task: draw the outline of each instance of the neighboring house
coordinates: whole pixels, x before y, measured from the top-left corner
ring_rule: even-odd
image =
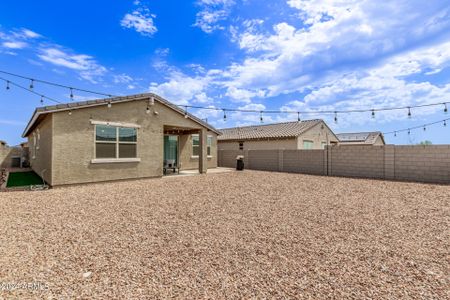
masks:
[[[336,144],[338,140],[336,136],[323,120],[318,119],[316,120],[310,120],[263,125],[250,126],[230,128],[220,130],[222,134],[218,138],[218,150],[258,150],[281,149],[324,149],[326,145]]]
[[[374,146],[385,145],[385,143],[384,138],[382,133],[377,131],[378,132],[371,132],[349,133],[342,133],[336,134],[339,140],[339,144],[342,145],[372,145]]]
[[[26,154],[21,146],[17,146],[13,147],[8,146],[6,142],[0,140],[0,168],[20,168],[26,160]]]
[[[51,186],[136,178],[159,177],[163,175],[163,165],[165,160],[173,160],[180,169],[199,169],[200,173],[206,173],[207,169],[217,167],[217,137],[219,133],[215,128],[153,93],[135,95],[49,106],[36,109],[23,134],[28,139],[31,168]]]

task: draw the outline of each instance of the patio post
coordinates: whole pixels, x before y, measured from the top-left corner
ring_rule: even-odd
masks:
[[[202,174],[207,173],[207,130],[205,129],[200,129],[199,136],[199,163],[199,173]]]

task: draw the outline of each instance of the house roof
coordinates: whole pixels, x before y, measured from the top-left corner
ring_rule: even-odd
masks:
[[[265,139],[275,139],[294,138],[304,133],[316,125],[324,121],[320,119],[313,120],[309,120],[290,122],[262,125],[239,127],[220,129],[222,134],[217,139],[221,141],[230,140],[242,140]]]
[[[368,132],[346,133],[342,133],[336,134],[336,135],[341,143],[346,144],[344,143],[361,144],[366,144],[370,145],[374,144],[379,136],[381,136],[384,144],[384,138],[381,132],[377,131],[375,132]]]
[[[48,106],[39,107],[34,111],[33,115],[23,133],[21,137],[26,137],[30,132],[43,118],[43,116],[56,112],[73,110],[87,108],[97,106],[119,103],[134,101],[138,101],[152,98],[160,103],[170,108],[183,115],[186,114],[185,110],[165,99],[153,93],[144,93],[140,94],[100,99],[68,103]],[[187,112],[188,118],[201,125],[218,134],[221,133],[211,125],[207,123],[195,116]]]

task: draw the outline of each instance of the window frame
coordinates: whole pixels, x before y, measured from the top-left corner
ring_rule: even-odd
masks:
[[[139,154],[138,152],[139,126],[133,125],[132,124],[118,123],[92,122],[94,126],[94,157],[91,161],[91,163],[103,163],[126,162],[140,162]],[[98,126],[112,127],[115,128],[115,141],[101,141],[97,140],[97,130]],[[105,158],[97,158],[97,144],[115,144],[115,157]],[[136,156],[128,158],[120,158],[120,144],[130,144],[136,146]],[[120,141],[120,128],[135,129],[136,135],[136,141]]]
[[[303,142],[303,150],[312,150],[314,147],[314,141],[306,139],[304,139]],[[305,143],[310,143],[311,147],[312,148],[305,148]]]
[[[199,158],[200,150],[200,134],[191,134],[192,148],[191,147],[192,153],[191,158]],[[207,158],[211,158],[213,157],[212,152],[213,138],[215,138],[211,135],[207,135],[206,143],[207,145],[206,154]],[[194,138],[198,138],[198,145],[194,145]],[[198,154],[194,154],[194,147],[198,147]],[[208,142],[210,139],[211,143],[209,146]],[[208,153],[208,148],[210,153],[209,155]]]
[[[240,151],[244,150],[244,141],[240,141],[239,143],[238,141],[238,146]]]

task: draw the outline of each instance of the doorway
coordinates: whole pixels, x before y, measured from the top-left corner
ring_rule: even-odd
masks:
[[[178,136],[176,135],[164,135],[164,169],[167,170],[172,170],[175,172],[178,168],[179,159],[178,150]]]

